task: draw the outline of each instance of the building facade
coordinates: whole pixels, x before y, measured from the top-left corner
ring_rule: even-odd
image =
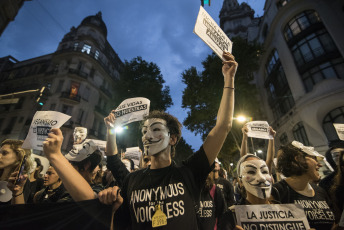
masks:
[[[277,131],[276,141],[277,147],[296,139],[306,145],[314,146],[319,152],[324,153],[328,148],[330,142],[338,140],[338,136],[332,123],[344,123],[344,42],[342,38],[344,34],[344,3],[340,0],[327,1],[323,0],[266,0],[264,8],[264,16],[257,18],[251,18],[251,24],[247,25],[247,32],[244,37],[251,41],[256,41],[263,44],[264,51],[260,58],[260,68],[255,74],[255,80],[260,93],[262,104],[270,125]],[[230,28],[225,28],[231,23],[222,22],[224,31],[230,31]],[[238,2],[235,0],[226,0],[223,2]]]
[[[77,28],[73,27],[63,38],[55,52],[50,54],[23,61],[18,61],[12,57],[4,57],[0,59],[0,102],[0,139],[12,138],[17,139],[25,139],[27,134],[34,114],[37,110],[48,111],[48,110],[57,111],[73,116],[62,128],[65,140],[61,150],[66,151],[71,150],[73,131],[75,127],[80,126],[88,128],[88,138],[106,140],[106,128],[103,120],[114,107],[114,85],[123,64],[120,59],[107,40],[107,29],[100,12],[95,15],[86,17]],[[32,90],[42,89],[43,86],[50,90],[42,105],[37,104],[38,92]],[[18,98],[18,102],[6,100],[11,98]]]

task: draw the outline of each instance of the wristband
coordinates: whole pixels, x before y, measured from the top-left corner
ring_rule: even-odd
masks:
[[[21,193],[16,195],[12,195],[14,198],[19,196],[23,194],[23,190]]]
[[[234,90],[236,88],[232,87],[223,87],[226,88],[233,89]]]

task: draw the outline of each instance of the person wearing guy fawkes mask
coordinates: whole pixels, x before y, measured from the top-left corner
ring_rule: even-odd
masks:
[[[84,140],[82,144],[73,145],[73,149],[69,153],[64,156],[68,159],[71,164],[90,185],[95,194],[99,194],[98,193],[105,188],[99,183],[95,184],[93,180],[93,173],[94,169],[98,166],[102,158],[102,154],[95,142],[89,139]],[[73,201],[72,196],[69,196],[59,201]]]
[[[132,229],[152,229],[156,227],[163,229],[198,229],[197,216],[195,207],[208,174],[212,171],[214,161],[223,144],[227,135],[231,128],[234,105],[234,78],[237,66],[232,55],[225,52],[223,56],[225,60],[222,70],[224,77],[225,84],[215,127],[211,131],[200,149],[184,162],[182,166],[177,166],[172,160],[175,151],[175,147],[181,137],[181,123],[173,116],[164,112],[156,111],[151,112],[146,118],[142,126],[142,140],[144,147],[144,154],[151,157],[151,165],[144,169],[139,170],[129,174],[125,179],[120,193],[118,195],[118,187],[109,188],[99,193],[99,198],[101,202],[108,204],[113,204],[113,209],[116,213],[114,223],[115,229],[124,229],[128,227]],[[116,148],[107,146],[107,152],[117,152]],[[109,121],[114,124],[114,119]]]
[[[73,134],[73,142],[74,140],[73,144],[75,145],[80,144],[86,140],[87,136],[87,128],[83,127],[75,127]]]
[[[220,164],[220,163],[217,158],[215,161],[215,167],[213,171],[214,173],[214,181],[216,186],[221,189],[221,190],[226,201],[227,208],[233,205],[234,203],[234,190],[232,184],[227,180],[219,176]]]

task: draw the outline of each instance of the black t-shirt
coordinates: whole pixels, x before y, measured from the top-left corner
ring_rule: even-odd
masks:
[[[232,184],[227,180],[221,177],[220,177],[215,180],[215,182],[216,186],[220,188],[226,201],[227,207],[234,205],[234,190]]]
[[[44,188],[44,182],[43,178],[37,178],[35,181],[31,182],[30,183],[30,193],[28,198],[27,203],[33,203],[33,200],[34,196],[36,193]]]
[[[334,222],[334,215],[330,207],[331,203],[327,194],[325,190],[315,184],[311,184],[312,188],[314,189],[315,195],[314,197],[308,197],[298,193],[289,186],[285,180],[283,180],[273,185],[272,194],[275,200],[279,201],[283,204],[288,203],[292,203],[299,204],[303,207],[310,226],[311,228],[315,228],[317,230],[330,230]]]
[[[117,185],[120,187],[122,187],[124,178],[130,173],[127,169],[123,162],[121,161],[119,153],[115,155],[109,156],[107,158],[107,167],[111,172],[116,181]]]
[[[196,214],[197,203],[199,200],[201,190],[209,173],[214,166],[209,166],[208,159],[202,146],[199,151],[192,155],[184,162],[182,166],[176,166],[174,162],[168,167],[157,169],[144,169],[128,174],[124,181],[121,193],[123,197],[124,201],[120,208],[116,213],[114,223],[115,229],[123,229],[131,223],[131,229],[152,229],[152,218],[155,213],[155,206],[160,202],[161,209],[167,217],[167,225],[156,229],[186,229],[190,230],[194,229],[198,229]]]
[[[220,226],[221,219],[223,215],[227,208],[226,205],[221,189],[215,186],[214,199],[211,195],[209,189],[203,189],[202,193],[201,191],[201,195],[198,213],[200,222],[200,229],[203,230],[209,230],[214,229],[217,219],[217,226]]]

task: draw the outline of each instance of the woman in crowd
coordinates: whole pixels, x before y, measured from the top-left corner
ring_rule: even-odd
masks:
[[[35,194],[34,199],[34,203],[48,203],[57,202],[61,199],[68,196],[68,194],[65,189],[62,183],[62,181],[55,170],[52,166],[50,166],[47,171],[44,177],[44,186],[46,186],[46,188],[39,191]]]
[[[12,187],[11,188],[12,184],[8,184],[9,188],[13,191],[13,198],[22,200],[27,201],[30,191],[30,186],[29,188],[30,183],[27,179],[27,174],[30,170],[32,164],[30,159],[31,151],[26,149],[21,148],[23,141],[17,140],[8,139],[1,142],[0,159],[0,181],[10,182],[8,180],[16,179],[19,170],[19,166],[21,162],[25,155],[27,156],[24,167],[24,174],[19,178],[21,179],[18,183],[24,186],[24,190],[18,190],[18,187]]]
[[[323,158],[323,156],[313,150],[315,148],[304,146],[302,143],[295,141],[285,146],[281,146],[278,152],[277,170],[287,178],[273,185],[272,196],[283,204],[288,203],[292,203],[301,204],[303,207],[307,218],[311,228],[318,230],[325,229],[330,230],[334,222],[334,215],[331,209],[329,198],[325,190],[313,183],[315,181],[319,181],[320,176],[318,171],[321,166],[322,165],[317,162]]]
[[[33,203],[33,198],[35,194],[39,191],[44,188],[44,180],[42,177],[41,173],[43,169],[43,167],[39,158],[31,158],[33,165],[30,171],[30,178],[29,176],[30,184],[30,194],[27,203]]]
[[[333,210],[335,215],[335,219],[336,225],[340,230],[344,229],[344,226],[340,227],[338,225],[340,219],[343,214],[344,206],[344,151],[341,151],[337,162],[338,168],[335,176],[334,177],[334,182],[331,188],[330,189],[330,198],[332,199],[333,203]]]
[[[269,172],[268,166],[265,161],[256,156],[252,154],[246,154],[239,159],[237,166],[238,178],[238,182],[240,186],[240,191],[241,199],[238,203],[238,205],[269,204],[276,203],[270,199],[271,190],[272,186],[272,178]],[[231,211],[226,212],[225,222],[221,229],[237,229],[241,230],[243,228],[237,225],[236,225]]]
[[[199,225],[201,230],[212,230],[221,229],[221,224],[223,216],[227,208],[225,199],[220,188],[215,185],[214,177],[214,173],[213,171],[209,173],[206,182],[201,192],[199,207],[198,213],[199,217]]]

